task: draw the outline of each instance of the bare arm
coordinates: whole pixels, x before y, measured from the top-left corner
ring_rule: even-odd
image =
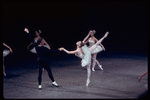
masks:
[[[86,44],[87,44],[89,39],[88,40],[83,43]]]
[[[88,34],[84,39],[82,42],[85,44],[89,41],[86,41],[90,35],[90,33],[88,33]]]
[[[66,52],[68,54],[74,54],[78,52],[77,50],[71,51],[69,51],[64,48],[61,48],[58,50],[62,51],[62,50]]]
[[[33,44],[32,42],[28,45],[27,49],[29,49],[29,46]]]
[[[43,39],[44,43],[48,46],[49,49],[51,49],[48,43]]]
[[[10,49],[11,53],[14,51],[9,47],[9,46],[4,43],[3,44],[3,45]]]
[[[104,51],[105,51],[105,47],[100,43],[100,44]],[[94,39],[97,43],[98,39],[94,37]]]
[[[100,43],[100,44],[104,51],[105,51],[105,47]]]
[[[103,49],[105,52],[105,48],[102,44],[102,43],[99,44]],[[96,41],[97,43],[98,39],[94,37],[94,41]]]
[[[35,47],[38,45],[34,43],[34,41],[29,33],[29,31],[26,27],[24,30],[27,34],[31,41]]]
[[[148,71],[145,72],[141,75],[140,76],[138,80],[140,82],[142,77],[148,73]]]

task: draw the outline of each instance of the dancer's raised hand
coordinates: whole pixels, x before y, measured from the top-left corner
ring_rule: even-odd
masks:
[[[29,30],[26,28],[23,30],[28,33],[29,33]]]

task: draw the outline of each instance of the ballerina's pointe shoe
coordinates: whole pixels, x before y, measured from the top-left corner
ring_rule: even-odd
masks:
[[[87,80],[86,84],[87,88],[90,82],[90,80]]]
[[[102,65],[99,65],[100,69],[103,70]]]
[[[93,71],[95,71],[93,67],[92,70]]]
[[[103,36],[106,37],[107,37],[109,33],[110,32],[105,32],[107,33]]]

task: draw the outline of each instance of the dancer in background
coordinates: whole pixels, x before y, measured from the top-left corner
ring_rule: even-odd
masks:
[[[99,46],[100,45],[98,50],[97,48],[97,53],[92,54],[91,56],[93,57],[91,57],[93,61],[92,67],[92,71],[96,71],[94,70],[96,63],[98,65],[101,70],[103,70],[102,65],[100,65],[97,59],[96,60],[97,54],[99,51],[100,53],[103,49],[105,52],[105,48],[104,47],[100,42]],[[99,40],[95,38],[94,35],[96,32],[95,30],[90,30],[89,33],[91,37],[89,39],[88,37],[84,40],[87,40],[84,42],[86,43],[84,44],[89,43],[89,47],[93,46],[93,45]],[[88,34],[88,36],[89,36],[89,35]]]
[[[2,44],[10,50],[10,52],[8,50],[4,50],[3,53],[3,75],[6,76],[4,63],[4,57],[5,57],[11,52],[12,54],[13,52],[13,51],[9,46],[4,43]]]
[[[39,70],[38,81],[39,85],[38,88],[41,89],[42,87],[41,83],[42,79],[42,69],[43,67],[47,70],[50,80],[51,78],[52,84],[53,85],[55,86],[58,87],[58,85],[54,79],[54,78],[52,74],[51,69],[49,65],[49,62],[46,58],[47,53],[51,53],[59,51],[60,50],[52,50],[45,47],[44,48],[44,43],[43,38],[39,38],[37,41],[37,43],[34,43],[34,41],[31,37],[29,33],[29,31],[26,27],[24,30],[26,32],[27,32],[28,35],[32,42],[35,47],[37,54],[36,52],[37,56],[37,61],[39,66]]]
[[[86,85],[87,87],[90,82],[91,70],[90,65],[91,67],[91,55],[94,50],[96,50],[99,45],[104,39],[105,38],[107,37],[109,32],[106,32],[106,34],[92,46],[89,48],[88,48],[86,44],[85,46],[85,42],[86,38],[90,35],[89,33],[87,37],[86,35],[86,37],[83,41],[79,41],[76,43],[77,47],[76,50],[72,51],[69,51],[62,47],[61,49],[60,47],[60,51],[64,51],[68,54],[74,54],[78,57],[82,59],[81,62],[81,66],[83,67],[87,66],[87,78]]]
[[[42,38],[42,40],[44,43],[44,45],[42,46],[48,47],[46,48],[51,49],[49,45],[44,39],[45,38],[43,38],[39,35],[42,33],[40,29],[38,33],[38,31],[35,31],[35,32],[36,37],[34,39],[34,43],[37,43],[37,40],[40,38]],[[30,52],[35,53],[36,53],[35,47],[33,47],[30,51]],[[29,48],[33,43],[32,42],[28,45],[27,49],[29,50]]]

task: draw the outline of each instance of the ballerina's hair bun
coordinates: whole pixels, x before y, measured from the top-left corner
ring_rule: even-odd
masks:
[[[42,32],[40,29],[39,31],[40,35]]]
[[[97,33],[95,32],[97,31],[93,30],[94,33]]]

